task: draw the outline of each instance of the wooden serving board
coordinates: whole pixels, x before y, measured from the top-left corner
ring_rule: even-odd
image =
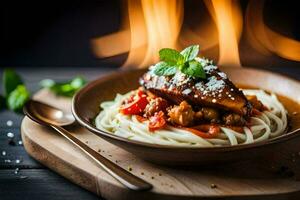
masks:
[[[126,169],[132,168],[132,173],[146,180],[154,185],[153,190],[146,192],[141,192],[131,191],[124,187],[96,164],[77,148],[50,128],[43,127],[36,123],[25,117],[21,127],[22,137],[25,148],[30,155],[40,162],[76,184],[98,195],[107,199],[177,199],[206,198],[239,199],[288,199],[295,198],[300,196],[300,181],[296,181],[295,178],[276,173],[263,161],[244,163],[222,166],[218,166],[210,169],[206,168],[173,168],[155,165],[144,161],[121,149],[107,142],[83,128],[78,126],[69,129],[75,136],[106,157]],[[46,90],[42,90],[35,95],[35,99],[45,102],[57,107],[70,111],[70,99],[58,98]]]

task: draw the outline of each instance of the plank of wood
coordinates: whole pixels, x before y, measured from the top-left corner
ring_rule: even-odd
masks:
[[[5,128],[7,129],[0,128],[0,169],[13,169],[18,167],[19,168],[41,168],[42,166],[29,156],[25,150],[24,149],[23,144],[19,144],[19,141],[23,141],[21,140],[20,129],[18,128]],[[14,138],[12,139],[8,138],[7,135],[9,132],[14,134]]]
[[[39,82],[44,79],[52,79],[58,81],[65,81],[79,75],[84,77],[90,80],[94,79],[108,72],[114,71],[115,69],[111,67],[105,66],[94,68],[96,67],[27,67],[23,68],[21,67],[14,68],[17,73],[20,74],[24,81],[31,90],[35,90],[40,88]],[[2,82],[2,76],[0,76],[0,82]],[[2,87],[0,87],[0,91],[2,92]],[[0,66],[0,71],[2,71],[1,67]]]
[[[0,128],[8,128],[12,127],[19,128],[22,120],[24,116],[23,114],[17,114],[11,111],[7,110],[1,110],[0,113]],[[12,121],[12,126],[7,126],[7,121]]]
[[[55,171],[75,183],[107,199],[124,199],[128,198],[153,199],[161,199],[174,198],[178,199],[201,198],[219,198],[232,197],[240,199],[254,197],[258,199],[290,197],[299,196],[300,182],[290,177],[284,177],[269,170],[257,163],[243,163],[210,169],[204,168],[193,168],[189,169],[177,168],[171,168],[152,164],[142,160],[123,150],[107,142],[83,128],[79,126],[75,126],[70,129],[77,138],[87,143],[91,147],[109,159],[115,162],[125,169],[132,168],[132,173],[148,181],[154,185],[153,191],[145,192],[136,192],[128,190],[104,171],[78,149],[70,143],[50,129],[39,125],[26,117],[22,124],[22,135],[25,147],[29,154],[51,169]],[[70,100],[57,97],[45,90],[36,94],[35,98],[55,106],[66,110],[70,110]],[[212,187],[212,183],[216,185],[216,188]]]
[[[5,170],[0,170],[0,200],[13,200],[17,199],[28,200],[36,199],[51,200],[72,199],[81,200],[79,199],[90,200],[95,200],[100,198],[95,195],[82,189],[68,181],[67,181],[62,177],[48,170],[42,169],[22,169],[15,175],[15,170],[11,169]]]

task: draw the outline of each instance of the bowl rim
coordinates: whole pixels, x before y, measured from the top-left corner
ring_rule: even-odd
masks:
[[[89,89],[94,87],[97,85],[124,74],[133,72],[138,71],[147,70],[145,69],[119,69],[115,71],[107,74],[106,74],[95,79],[91,81],[82,88],[73,96],[72,101],[72,108],[71,106],[72,113],[78,123],[93,133],[94,133],[100,137],[103,136],[110,139],[116,140],[137,146],[149,148],[162,149],[178,150],[197,151],[201,151],[205,152],[210,151],[234,151],[238,150],[264,147],[284,142],[292,139],[296,137],[300,136],[300,131],[289,133],[284,134],[274,138],[269,139],[265,141],[260,142],[256,142],[248,144],[241,144],[230,146],[224,146],[202,147],[179,146],[169,145],[164,145],[139,141],[135,140],[131,140],[127,138],[112,134],[108,132],[99,129],[91,123],[83,119],[78,112],[79,108],[77,103],[80,97],[86,93]],[[226,67],[226,69],[239,69],[254,71],[259,71],[263,73],[268,73],[279,77],[285,79],[295,82],[300,85],[300,81],[294,78],[274,72],[262,69],[248,67],[244,67],[239,68],[233,67]]]

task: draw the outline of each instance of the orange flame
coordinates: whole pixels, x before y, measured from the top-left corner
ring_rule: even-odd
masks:
[[[188,27],[182,30],[184,9],[183,0],[127,0],[123,8],[123,23],[121,28],[118,32],[108,35],[93,39],[92,44],[93,51],[96,56],[100,58],[113,56],[126,53],[128,52],[128,57],[122,66],[129,67],[146,67],[158,61],[158,51],[162,48],[169,48],[180,49],[191,44],[199,44],[201,48],[201,52],[213,49],[219,51],[219,57],[218,64],[225,66],[241,66],[239,51],[239,43],[243,29],[243,19],[241,9],[238,0],[205,0],[204,2],[213,21],[208,21],[202,20],[198,27],[192,29]],[[260,52],[266,55],[276,54],[287,59],[300,61],[300,42],[287,37],[275,32],[266,26],[263,21],[263,1],[257,0],[249,1],[246,13],[246,35],[249,40],[251,45]]]
[[[125,28],[118,32],[113,34],[92,40],[93,51],[97,57],[107,57],[123,53],[129,50],[129,54],[124,66],[134,66],[141,67],[150,65],[158,60],[157,52],[162,48],[168,47],[169,48],[178,48],[178,43],[177,43],[182,23],[183,15],[183,0],[144,0],[138,1],[132,0],[128,0],[126,15],[129,20],[128,24],[125,24]],[[130,37],[130,43],[127,42]]]
[[[300,42],[288,37],[281,34],[277,33],[272,30],[264,23],[263,19],[263,15],[264,1],[258,0],[254,0],[249,2],[246,13],[246,23],[247,37],[249,40],[251,45],[257,50],[261,53],[265,55],[271,55],[271,53],[277,54],[279,56],[289,60],[300,61]]]
[[[227,66],[240,66],[239,50],[238,45],[239,41],[242,31],[242,16],[241,11],[239,5],[237,1],[227,0],[212,0],[210,1],[206,0],[205,3],[216,24],[219,34],[219,60],[217,64]]]

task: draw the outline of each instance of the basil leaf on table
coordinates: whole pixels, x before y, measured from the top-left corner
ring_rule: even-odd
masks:
[[[30,94],[29,92],[24,85],[19,85],[8,95],[7,100],[7,107],[11,110],[18,112],[20,112],[25,104],[30,98]]]
[[[6,97],[19,85],[23,84],[23,82],[20,76],[12,69],[5,69],[3,73],[3,88],[4,96]]]
[[[71,97],[82,87],[86,84],[86,80],[84,78],[80,77],[76,77],[70,81],[57,83],[56,82],[50,79],[46,79],[40,82],[40,85],[45,88],[47,88],[51,91],[57,95],[62,96]]]
[[[176,66],[170,66],[166,63],[165,62],[161,62],[155,65],[154,73],[157,75],[162,76],[169,76],[175,74],[177,70]]]
[[[54,84],[55,86],[55,81],[51,79],[45,79],[41,81],[40,82],[40,86],[44,88],[49,88],[53,86]]]
[[[87,81],[83,78],[81,77],[74,77],[76,78],[72,79],[70,84],[73,88],[77,90],[79,89],[85,85]]]

